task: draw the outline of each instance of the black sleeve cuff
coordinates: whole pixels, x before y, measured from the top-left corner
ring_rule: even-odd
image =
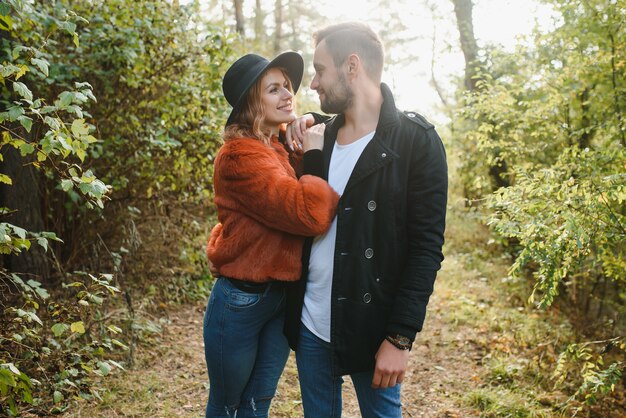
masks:
[[[401,335],[407,337],[412,343],[415,340],[416,334],[420,330],[416,330],[408,326],[399,324],[388,324],[386,330],[388,335]]]
[[[327,115],[320,114],[313,112],[308,112],[308,114],[312,115],[314,119],[314,125],[315,125],[322,123],[326,123],[329,119],[330,121],[331,117]]]
[[[304,153],[303,158],[303,174],[308,174],[323,178],[323,157],[322,150],[317,149],[313,149]]]

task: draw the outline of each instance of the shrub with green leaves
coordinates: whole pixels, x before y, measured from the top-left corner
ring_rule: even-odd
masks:
[[[212,162],[227,112],[221,89],[223,66],[232,59],[231,40],[203,18],[196,3],[113,0],[89,2],[69,1],[0,0],[0,207],[0,254],[12,257],[0,260],[0,410],[16,416],[22,407],[43,415],[65,409],[70,398],[99,396],[93,380],[132,360],[132,349],[127,354],[123,335],[139,327],[132,316],[130,286],[141,283],[143,275],[127,280],[125,259],[142,246],[142,239],[161,243],[148,249],[156,263],[132,263],[138,274],[149,275],[149,267],[161,273],[162,249],[175,253],[175,260],[190,260],[194,264],[184,270],[186,277],[198,277],[199,249],[190,249],[194,236],[170,236],[180,247],[153,236],[159,218],[145,212],[155,210],[167,221],[172,207],[192,226],[196,220],[179,209],[184,203],[196,213],[212,195]],[[50,268],[40,271],[22,262],[16,271],[12,262],[37,253],[43,254],[37,261]],[[110,311],[110,301],[123,287],[129,308]],[[20,194],[33,197],[26,204],[14,205]],[[159,288],[180,290],[175,280],[168,286],[165,280]],[[197,287],[204,293],[205,279]],[[30,192],[24,194],[22,186],[30,186]],[[141,227],[149,231],[140,238]]]
[[[514,55],[491,50],[484,67],[488,73],[481,78],[481,85],[477,92],[467,96],[457,134],[464,158],[462,174],[467,197],[481,199],[491,227],[508,246],[515,259],[510,272],[517,276],[533,276],[535,285],[529,300],[543,307],[556,303],[576,306],[578,312],[590,325],[597,322],[609,325],[606,329],[595,327],[594,331],[604,338],[623,338],[624,323],[618,319],[626,312],[626,300],[623,290],[626,278],[626,79],[623,74],[626,63],[626,8],[623,1],[594,0],[584,1],[546,0],[554,9],[554,29],[547,33],[534,33],[534,46],[519,46]],[[593,381],[609,382],[593,393],[598,395],[612,392],[614,379],[624,368],[623,351],[600,373],[591,373],[592,358],[587,359],[584,367],[574,367],[579,373],[574,380],[580,387],[577,393],[588,393]],[[503,174],[510,186],[495,190],[488,169],[499,164],[505,169]],[[564,356],[563,360],[580,361],[582,357]],[[583,399],[591,403],[595,396]]]
[[[622,376],[624,365],[622,361],[611,362],[607,367],[604,359],[614,357],[616,351],[622,355],[626,350],[626,339],[617,337],[609,340],[588,342],[577,344],[570,344],[560,355],[553,376],[556,386],[571,384],[572,381],[579,383],[569,401],[578,399],[588,404],[594,404],[602,397],[614,391]]]
[[[205,281],[207,277],[204,250],[194,241],[198,230],[193,225],[196,220],[204,221],[211,211],[213,158],[221,143],[221,133],[229,109],[221,90],[221,78],[226,66],[234,59],[234,40],[224,34],[225,29],[207,21],[196,2],[180,5],[176,2],[100,0],[93,2],[72,2],[73,11],[88,20],[90,24],[79,24],[79,48],[58,47],[53,55],[60,57],[54,73],[89,82],[99,102],[89,108],[99,141],[90,148],[90,168],[112,187],[109,204],[102,213],[85,213],[75,209],[67,209],[68,215],[59,221],[63,236],[82,234],[85,242],[102,242],[114,253],[121,254],[124,247],[126,274],[118,277],[125,290],[140,291],[149,285],[142,278],[160,276],[159,296],[174,295],[166,287],[177,287],[177,279],[163,276],[162,271],[186,271],[181,274]],[[202,263],[191,272],[182,263],[182,254],[201,254]],[[91,247],[74,245],[66,251],[66,258],[83,258]],[[134,235],[144,245],[126,245]],[[105,251],[98,263],[105,263],[109,252]]]
[[[33,2],[8,0],[0,3],[0,28],[2,51],[0,71],[2,113],[0,111],[0,162],[8,163],[6,159],[17,159],[19,164],[32,166],[37,176],[45,177],[59,190],[76,195],[86,207],[103,208],[110,189],[85,166],[89,150],[97,140],[93,135],[94,127],[86,118],[91,117],[83,107],[96,101],[91,85],[85,82],[58,82],[50,72],[56,63],[49,47],[63,40],[78,47],[77,22],[85,21],[59,4],[42,6]],[[107,374],[116,363],[105,352],[123,348],[124,344],[93,327],[97,309],[109,295],[120,291],[111,284],[112,276],[89,276],[89,280],[73,282],[72,286],[84,287],[80,292],[65,292],[59,299],[59,292],[49,293],[42,278],[27,272],[11,272],[0,263],[1,306],[0,351],[0,411],[10,415],[18,415],[21,403],[38,412],[48,411],[51,403],[62,405],[62,400],[80,393],[92,393],[90,380],[93,376]],[[16,257],[33,250],[32,243],[48,252],[51,241],[62,242],[55,232],[29,230],[27,225],[15,225],[11,221],[17,210],[10,206],[0,208],[0,254]],[[1,172],[0,183],[4,184],[4,193],[11,195],[16,178]],[[119,328],[111,328],[108,333],[119,332]]]
[[[626,164],[626,152],[620,149],[598,150],[567,148],[552,167],[540,168],[532,172],[521,169],[515,170],[516,185],[496,191],[487,201],[493,212],[490,223],[500,235],[517,239],[521,248],[512,267],[512,274],[524,274],[524,268],[533,263],[533,274],[536,279],[535,291],[531,297],[544,307],[550,305],[562,288],[572,293],[577,282],[593,283],[599,275],[623,284],[626,280],[626,216],[622,213],[626,197],[626,173],[621,171]],[[571,289],[563,288],[566,283]]]
[[[93,2],[74,2],[74,10],[90,22],[79,35],[80,47],[71,51],[58,51],[64,57],[57,71],[90,82],[99,101],[91,110],[101,141],[92,148],[95,164],[104,173],[104,179],[114,187],[113,200],[129,199],[138,201],[171,199],[190,202],[212,197],[212,159],[221,142],[221,133],[228,109],[221,90],[221,74],[233,58],[232,42],[220,28],[204,21],[197,4],[178,6],[169,2],[113,0],[98,0]]]
[[[115,368],[124,368],[117,360],[128,347],[118,339],[122,329],[104,318],[100,309],[107,299],[120,291],[111,284],[112,278],[109,274],[98,277],[86,274],[63,287],[76,290],[65,292],[63,299],[51,297],[38,281],[32,280],[25,282],[16,274],[11,274],[7,277],[2,273],[5,288],[21,296],[17,300],[20,305],[6,307],[2,315],[3,324],[1,337],[0,366],[0,406],[12,415],[19,415],[19,404],[30,404],[29,409],[38,413],[57,412],[66,409],[66,401],[77,396],[88,398],[99,395],[97,387],[93,385],[95,376],[106,376]]]

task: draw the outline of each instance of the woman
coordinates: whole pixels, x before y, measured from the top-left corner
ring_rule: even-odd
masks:
[[[225,74],[223,81],[224,95],[233,108],[226,124],[223,144],[214,163],[214,189],[219,223],[211,232],[207,249],[207,254],[217,279],[208,302],[204,320],[205,353],[210,383],[209,399],[206,410],[206,417],[267,417],[271,400],[275,393],[278,380],[288,357],[289,349],[283,333],[285,294],[284,283],[299,279],[301,271],[301,256],[304,237],[322,234],[330,225],[336,210],[338,196],[324,180],[311,174],[321,172],[324,124],[318,125],[306,131],[301,152],[290,152],[279,138],[280,128],[295,120],[294,97],[303,76],[303,60],[298,53],[286,52],[271,61],[254,54],[245,55],[234,63]],[[289,160],[302,162],[304,174],[298,179]]]

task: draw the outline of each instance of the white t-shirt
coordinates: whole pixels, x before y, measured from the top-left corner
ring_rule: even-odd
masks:
[[[335,217],[328,231],[324,234],[315,238],[312,246],[309,264],[309,271],[301,320],[310,331],[326,342],[330,342],[331,289],[332,285],[337,224],[337,218]],[[348,145],[340,145],[335,142],[331,158],[329,169],[328,183],[338,194],[342,195],[353,170],[363,151],[374,135],[374,131]]]

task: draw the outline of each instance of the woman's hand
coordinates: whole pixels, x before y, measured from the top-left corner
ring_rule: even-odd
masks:
[[[302,148],[304,152],[314,149],[322,150],[324,143],[324,138],[325,124],[321,123],[313,126],[311,128],[307,129],[304,135],[304,139],[302,142]]]
[[[297,118],[292,122],[287,125],[285,134],[286,134],[287,145],[288,144],[292,150],[297,149],[301,149],[303,145],[307,128],[311,127],[315,122],[314,116],[310,114],[306,114]]]

